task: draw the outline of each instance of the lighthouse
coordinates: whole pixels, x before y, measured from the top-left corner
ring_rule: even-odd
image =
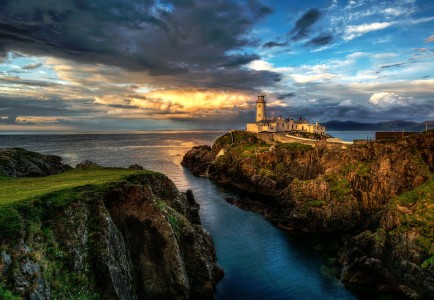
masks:
[[[256,103],[256,122],[260,122],[261,121],[266,120],[266,106],[265,95],[259,95],[257,100]]]
[[[279,133],[284,134],[292,132],[299,132],[310,133],[314,134],[325,135],[325,127],[321,125],[317,122],[311,125],[306,119],[301,119],[297,121],[293,119],[279,117],[277,118],[267,119],[266,114],[266,104],[265,95],[263,94],[258,96],[258,98],[256,101],[256,119],[255,123],[246,123],[246,131],[256,133]]]

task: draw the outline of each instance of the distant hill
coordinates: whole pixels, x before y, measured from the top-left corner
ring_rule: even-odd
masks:
[[[328,122],[323,123],[327,131],[353,131],[357,130],[378,131],[399,131],[403,130],[408,131],[424,131],[426,127],[425,127],[428,122],[428,129],[434,129],[434,121],[425,121],[420,123],[414,122],[405,121],[397,120],[384,122],[374,123],[362,123],[351,121],[344,121],[346,122],[332,120]]]

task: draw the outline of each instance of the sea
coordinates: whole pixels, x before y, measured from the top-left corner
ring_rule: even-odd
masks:
[[[348,289],[333,275],[329,266],[334,254],[332,245],[337,244],[336,237],[318,237],[313,235],[291,234],[278,229],[257,213],[243,210],[225,201],[226,196],[242,197],[241,192],[218,184],[205,177],[195,177],[180,164],[184,154],[195,145],[212,145],[215,139],[225,133],[224,131],[144,131],[135,133],[119,134],[90,134],[0,135],[0,148],[17,147],[46,154],[60,155],[64,162],[73,166],[82,161],[89,160],[105,166],[127,167],[133,164],[139,164],[147,169],[163,173],[169,177],[182,192],[192,188],[196,200],[200,205],[200,215],[203,226],[211,233],[216,249],[218,262],[225,272],[225,276],[217,285],[215,299],[359,299],[360,294]],[[350,141],[354,139],[373,139],[373,132],[333,132],[332,135]]]

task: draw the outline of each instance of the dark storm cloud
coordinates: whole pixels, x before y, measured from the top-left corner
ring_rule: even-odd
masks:
[[[253,72],[247,69],[229,68],[213,68],[203,72],[199,72],[193,71],[188,74],[184,74],[176,77],[166,75],[153,78],[149,78],[149,84],[153,84],[163,86],[169,86],[173,88],[194,87],[200,89],[217,89],[256,90],[266,86],[273,86],[282,79],[282,75],[277,73],[266,71],[257,71]],[[116,75],[111,75],[111,78]]]
[[[17,116],[60,116],[58,115],[67,116],[71,116],[91,113],[95,111],[93,102],[90,100],[78,100],[73,103],[57,98],[51,98],[46,100],[36,99],[29,97],[8,97],[0,96],[0,115],[9,117],[8,119],[0,121],[14,123]]]
[[[225,67],[238,67],[249,63],[260,58],[261,57],[255,54],[250,54],[252,55],[245,55],[233,56],[229,61],[225,63],[220,65],[220,66]]]
[[[333,40],[333,36],[330,34],[321,34],[321,35],[312,39],[307,43],[305,44],[308,46],[324,46],[330,44]]]
[[[265,43],[261,46],[264,48],[269,48],[280,47],[287,46],[288,45],[288,41],[282,42],[271,41],[266,43]]]
[[[271,9],[254,0],[246,2],[226,1],[190,0],[186,1],[174,0],[168,1],[144,0],[97,0],[93,1],[75,0],[58,1],[54,0],[39,1],[29,0],[2,0],[0,6],[0,53],[11,51],[19,51],[29,54],[60,57],[84,63],[98,63],[117,66],[133,71],[147,71],[152,75],[167,75],[188,74],[196,72],[205,73],[209,70],[221,66],[236,67],[250,61],[253,57],[227,54],[253,43],[246,37],[257,19],[271,13]],[[301,32],[304,25],[302,21],[299,26]]]
[[[295,94],[291,92],[292,93],[282,94],[276,95],[276,98],[280,100],[286,99],[289,98],[295,97]]]
[[[301,39],[306,38],[310,32],[311,27],[320,19],[321,15],[320,11],[314,8],[309,10],[299,19],[297,21],[294,28],[291,32],[292,36],[292,40],[297,41]]]

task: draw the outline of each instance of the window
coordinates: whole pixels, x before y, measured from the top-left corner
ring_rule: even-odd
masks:
[[[258,108],[261,108],[261,104],[260,105],[259,103]]]
[[[258,114],[258,117],[261,117],[261,114]]]

